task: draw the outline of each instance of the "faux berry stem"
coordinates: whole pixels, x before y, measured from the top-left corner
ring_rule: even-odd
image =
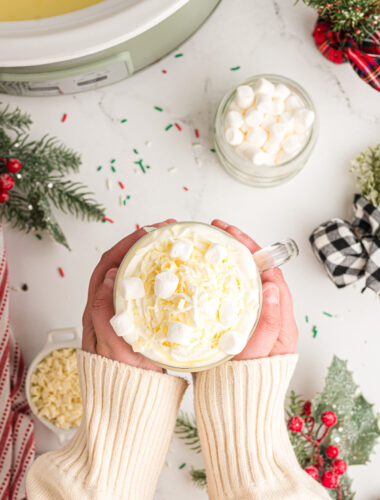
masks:
[[[342,500],[342,490],[340,485],[339,484],[337,488],[338,494],[338,500]]]
[[[329,432],[330,428],[328,427],[326,427],[324,432],[320,438],[318,439],[317,439],[316,443],[318,443],[318,445],[325,439]]]

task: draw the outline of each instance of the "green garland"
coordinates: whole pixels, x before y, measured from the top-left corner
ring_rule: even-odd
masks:
[[[104,215],[104,208],[91,198],[92,194],[85,191],[85,186],[80,183],[66,179],[67,174],[78,172],[81,162],[80,155],[50,136],[46,135],[39,140],[31,140],[28,133],[32,122],[30,116],[19,109],[11,110],[7,106],[0,110],[0,172],[12,177],[16,184],[9,192],[9,199],[0,205],[0,218],[8,222],[14,227],[26,232],[35,231],[48,231],[55,240],[69,249],[69,245],[63,232],[53,214],[53,208],[72,214],[83,219],[99,221]],[[7,171],[7,159],[16,158],[22,164],[19,172],[11,174]]]
[[[334,411],[338,419],[337,424],[327,433],[325,438],[321,441],[320,452],[325,464],[330,464],[331,460],[326,453],[326,449],[330,444],[339,447],[339,458],[344,459],[348,465],[364,465],[368,463],[380,433],[378,416],[374,413],[373,405],[367,402],[363,395],[358,393],[358,388],[353,379],[352,374],[347,367],[347,362],[334,356],[327,373],[323,390],[314,399],[311,403],[311,411],[310,415],[317,423],[325,412]],[[183,440],[199,453],[201,448],[194,418],[182,413],[177,420],[176,432]],[[300,465],[304,469],[312,463],[315,450],[312,444],[305,439],[301,433],[289,431],[289,437]],[[305,415],[305,400],[299,395],[292,391],[289,396],[287,408],[288,417]],[[345,474],[339,477],[340,493],[342,500],[353,500],[355,496],[351,486],[352,480]],[[191,468],[190,474],[194,484],[202,488],[207,487],[207,480],[205,470]],[[332,499],[338,500],[338,489],[329,490],[328,491]],[[314,437],[318,434],[319,429],[310,434]],[[306,422],[308,418],[302,417]]]
[[[380,30],[380,12],[378,0],[334,0],[330,1],[316,0],[303,0],[305,4],[315,9],[319,15],[330,23],[334,32],[345,32],[350,34],[350,36],[360,44],[376,32]]]

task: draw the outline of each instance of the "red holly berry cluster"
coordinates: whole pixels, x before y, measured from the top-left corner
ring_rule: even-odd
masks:
[[[10,173],[17,173],[21,169],[22,165],[18,159],[14,158],[4,159],[6,158],[0,158],[0,162],[4,164],[6,169],[9,173],[0,173],[0,204],[6,203],[9,199],[9,191],[14,187],[15,183],[14,179]]]
[[[322,414],[321,419],[324,429],[320,437],[318,435],[313,435],[315,424],[315,420],[312,414],[312,402],[306,401],[303,407],[302,417],[296,416],[291,417],[288,422],[288,429],[292,432],[301,434],[303,438],[314,445],[314,453],[311,458],[309,464],[304,470],[314,479],[320,482],[326,489],[337,489],[338,493],[338,500],[342,500],[342,493],[338,478],[347,472],[347,463],[342,459],[337,458],[339,455],[339,450],[337,446],[330,445],[325,449],[326,461],[321,454],[321,443],[327,436],[332,427],[337,423],[337,415],[332,411],[327,411]],[[305,427],[307,432],[302,432]]]

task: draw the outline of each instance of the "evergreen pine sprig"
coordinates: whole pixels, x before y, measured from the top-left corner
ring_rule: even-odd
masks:
[[[329,21],[333,31],[347,33],[360,44],[367,39],[373,34],[380,30],[380,10],[378,0],[303,0],[305,4],[315,9],[321,17]]]
[[[32,122],[28,114],[21,112],[19,107],[12,111],[7,106],[0,110],[0,173],[10,175],[7,171],[7,160],[14,157],[21,163],[21,169],[16,173],[11,174],[16,184],[9,193],[9,199],[0,205],[0,218],[8,222],[14,227],[26,232],[35,230],[48,231],[56,241],[69,248],[68,242],[53,213],[53,208],[86,220],[100,221],[104,215],[104,207],[92,198],[92,194],[88,192],[83,184],[64,178],[68,173],[77,173],[81,164],[81,156],[55,138],[47,135],[38,140],[29,139],[29,129]]]
[[[380,208],[380,143],[374,147],[370,147],[359,155],[352,163],[351,172],[355,172],[357,176],[357,180],[362,196],[372,203],[375,207]]]
[[[289,433],[289,437],[294,450],[301,467],[305,468],[308,463],[310,457],[311,451],[311,444],[307,441],[298,433]],[[300,395],[297,394],[292,390],[289,395],[288,400],[288,405],[286,411],[287,417],[298,416],[302,415],[305,402],[304,398]]]
[[[207,487],[207,480],[206,473],[205,469],[196,469],[192,467],[190,473],[192,479],[195,485],[200,488],[203,489]]]
[[[176,423],[176,427],[175,432],[180,438],[180,439],[184,440],[185,444],[198,453],[201,451],[201,447],[195,417],[191,416],[184,412],[181,412],[178,417]]]

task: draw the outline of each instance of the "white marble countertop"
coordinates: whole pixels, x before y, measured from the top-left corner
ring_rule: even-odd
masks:
[[[181,47],[182,58],[167,57],[148,69],[119,84],[83,94],[53,98],[15,98],[1,95],[2,102],[20,106],[31,113],[34,121],[32,132],[38,138],[48,131],[84,155],[80,176],[107,207],[107,214],[115,224],[87,224],[68,217],[58,216],[73,249],[71,253],[44,237],[43,241],[7,228],[6,235],[11,283],[15,288],[27,282],[29,291],[12,291],[11,314],[12,324],[28,364],[43,346],[48,330],[73,325],[80,328],[89,277],[102,252],[139,225],[172,217],[184,220],[209,221],[217,216],[238,225],[264,245],[288,236],[298,241],[301,252],[298,259],[286,266],[285,274],[293,293],[300,332],[299,350],[301,358],[291,386],[311,398],[321,389],[326,369],[334,353],[347,360],[365,396],[380,409],[379,375],[380,325],[379,301],[371,291],[361,294],[359,285],[339,291],[329,280],[310,249],[308,237],[315,226],[333,216],[349,217],[355,186],[353,175],[348,172],[350,160],[367,146],[378,142],[380,128],[379,95],[359,79],[348,65],[337,66],[324,59],[315,48],[311,35],[316,14],[301,3],[293,7],[293,0],[257,2],[242,0],[238,2],[224,1],[203,27]],[[212,152],[212,120],[218,101],[231,86],[255,74],[266,72],[282,74],[296,80],[308,90],[315,101],[321,122],[319,140],[307,167],[289,183],[266,190],[255,189],[239,183],[225,173]],[[206,498],[206,494],[191,485],[188,472],[191,465],[199,466],[202,461],[175,438],[158,487],[157,500]],[[349,468],[359,500],[377,500],[380,495],[380,453],[368,465]],[[39,452],[59,446],[56,437],[37,423],[36,430],[37,448]],[[134,147],[152,168],[144,175],[136,169]],[[120,206],[118,180],[122,180],[130,197],[126,207]],[[318,327],[318,337],[313,339],[310,325],[305,324],[305,313]],[[193,149],[195,127],[199,129],[202,148]],[[183,402],[184,409],[192,411],[190,391]],[[182,125],[181,133],[174,127],[166,132],[165,127],[174,121]],[[113,180],[113,191],[106,190],[106,178]],[[109,166],[113,157],[117,171],[114,175]],[[62,280],[57,271],[59,265],[67,275]],[[328,311],[338,317],[324,317],[321,311]],[[61,123],[62,113],[68,113],[67,122]],[[177,470],[182,461],[188,464],[183,470]],[[238,65],[242,68],[232,73],[229,68]],[[155,111],[152,106],[161,106],[164,112]],[[97,165],[104,165],[101,173],[96,170]]]

